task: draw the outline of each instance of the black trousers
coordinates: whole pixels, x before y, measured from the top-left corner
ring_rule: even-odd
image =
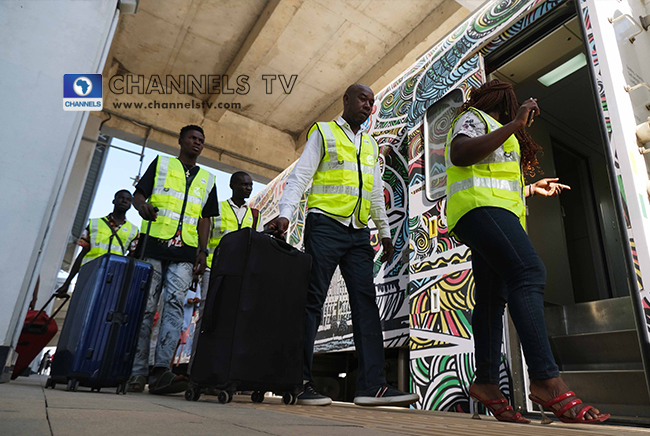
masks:
[[[503,334],[503,315],[506,303],[522,344],[527,363],[530,378],[534,380],[547,379],[560,376],[549,342],[544,315],[544,290],[546,279],[546,269],[519,221],[518,217],[508,210],[498,207],[479,207],[468,212],[459,221],[453,231],[472,249],[472,260],[475,283],[475,305],[472,318],[476,361],[476,383],[498,384]]]
[[[376,298],[373,273],[373,265],[374,251],[370,244],[370,230],[347,227],[335,220],[321,213],[310,213],[307,217],[305,228],[305,251],[312,256],[312,270],[307,298],[305,322],[304,371],[304,380],[312,380],[311,370],[313,359],[314,342],[321,319],[323,307],[335,268],[339,266],[347,287],[352,315],[354,341],[359,361],[359,368],[357,382],[357,390],[363,390],[387,383],[383,375],[384,359],[383,338]]]

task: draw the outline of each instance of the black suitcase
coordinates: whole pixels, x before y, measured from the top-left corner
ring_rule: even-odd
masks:
[[[303,337],[306,298],[311,268],[311,257],[279,239],[246,228],[226,235],[220,242],[217,264],[212,267],[209,289],[196,351],[191,366],[191,384],[185,394],[186,401],[197,401],[204,387],[221,389],[218,399],[222,403],[230,402],[235,391],[253,391],[252,401],[262,402],[266,391],[282,394],[286,404],[295,403],[296,389],[302,385]]]

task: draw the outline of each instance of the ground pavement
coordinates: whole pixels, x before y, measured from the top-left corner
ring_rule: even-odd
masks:
[[[81,387],[78,392],[66,392],[60,384],[55,390],[43,388],[46,377],[31,376],[0,385],[0,436],[126,436],[161,435],[198,436],[203,435],[266,436],[271,435],[294,436],[331,436],[444,435],[481,436],[498,435],[573,436],[612,435],[650,436],[650,428],[607,425],[568,425],[557,422],[543,427],[538,419],[527,425],[497,422],[494,418],[485,416],[480,420],[473,420],[469,414],[429,412],[397,408],[364,408],[345,403],[336,403],[328,407],[288,406],[283,404],[279,398],[266,398],[262,404],[252,404],[249,396],[237,395],[231,404],[221,405],[214,396],[203,395],[198,402],[187,402],[182,394],[167,396],[144,394],[117,395],[110,389],[97,393]]]

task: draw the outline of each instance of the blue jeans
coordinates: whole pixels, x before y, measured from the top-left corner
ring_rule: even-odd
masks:
[[[462,242],[469,246],[472,251],[472,260],[475,284],[475,306],[472,319],[475,347],[476,369],[476,383],[499,384],[499,370],[503,332],[503,314],[506,303],[520,339],[528,366],[530,379],[546,379],[560,376],[550,347],[544,317],[544,290],[546,279],[546,269],[515,214],[505,209],[496,207],[481,207],[472,210],[464,215],[453,230]]]
[[[370,244],[370,232],[368,228],[360,229],[345,226],[333,219],[320,213],[310,213],[307,217],[305,228],[305,253],[312,255],[312,268],[306,305],[303,380],[312,380],[311,369],[313,358],[314,342],[321,319],[323,307],[335,268],[339,266],[348,291],[352,316],[354,342],[359,362],[357,382],[357,390],[363,390],[385,384],[386,380],[383,374],[384,359],[383,336],[376,299],[373,271],[374,251]]]
[[[153,321],[161,294],[164,302],[163,310],[159,320],[160,326],[155,355],[155,367],[162,367],[169,368],[177,346],[183,326],[185,297],[192,281],[193,264],[188,262],[172,262],[148,258],[143,261],[150,263],[154,270],[143,319],[137,342],[137,348],[132,370],[132,376],[146,376],[149,372],[149,356]]]

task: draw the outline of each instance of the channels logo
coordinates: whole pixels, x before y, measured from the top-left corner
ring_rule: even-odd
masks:
[[[102,74],[65,74],[63,80],[63,109],[67,111],[98,111],[103,109],[103,101]]]

